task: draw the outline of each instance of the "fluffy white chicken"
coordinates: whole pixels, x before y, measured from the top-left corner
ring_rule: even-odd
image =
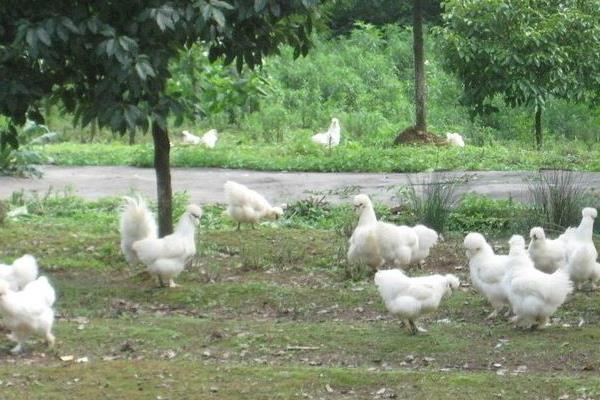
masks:
[[[132,247],[134,242],[144,239],[154,239],[158,237],[158,230],[154,216],[147,206],[144,200],[139,195],[135,198],[124,196],[125,204],[121,210],[120,221],[121,249],[128,263],[134,264],[140,261]]]
[[[407,226],[399,226],[377,220],[373,206],[368,196],[364,194],[360,194],[354,197],[353,204],[359,215],[359,221],[349,241],[349,249],[347,255],[349,263],[366,264],[375,270],[386,264],[399,268],[409,265],[413,259],[413,255],[419,251],[419,243],[417,234],[414,229]]]
[[[448,132],[447,134],[446,132],[446,140],[449,145],[459,147],[464,147],[465,145],[463,138],[459,133],[452,133]]]
[[[218,139],[218,133],[216,129],[210,129],[201,137],[195,135],[186,130],[182,131],[181,135],[181,139],[183,144],[194,145],[203,145],[206,147],[211,149],[214,148]]]
[[[20,291],[14,291],[10,289],[10,285],[5,281],[0,279],[0,312],[3,316],[3,320],[5,325],[12,333],[7,337],[18,344],[10,351],[16,353],[22,351],[24,343],[31,335],[35,334],[43,336],[51,348],[54,344],[55,338],[52,332],[52,328],[54,320],[54,312],[52,308],[56,298],[54,289],[50,284],[46,277],[42,276],[29,283]]]
[[[579,226],[576,229],[570,228],[559,238],[565,243],[566,249],[566,259],[567,263],[566,268],[572,281],[574,282],[578,289],[581,289],[582,284],[587,281],[592,281],[593,289],[597,289],[594,282],[600,279],[600,265],[596,262],[598,254],[592,238],[594,220],[597,216],[597,210],[594,208],[584,208],[582,211],[582,219]]]
[[[530,230],[530,236],[531,240],[528,249],[528,253],[536,268],[547,273],[552,273],[566,265],[566,248],[565,244],[562,240],[556,239],[554,240],[546,239],[545,233],[542,227],[535,227]]]
[[[424,314],[437,310],[443,296],[451,294],[452,290],[459,288],[459,281],[457,277],[451,274],[443,275],[438,274],[411,278],[405,275],[401,270],[395,269],[381,270],[375,274],[374,281],[388,311],[406,321],[406,325],[412,334],[425,330],[416,326],[415,322],[417,318]]]
[[[429,255],[431,248],[437,243],[438,239],[438,233],[434,230],[423,225],[417,225],[412,228],[417,235],[418,239],[418,247],[417,251],[413,252],[411,259],[411,263],[418,263],[423,262],[425,258]]]
[[[15,291],[23,289],[28,283],[36,279],[38,275],[38,266],[36,260],[33,256],[27,254],[17,259],[10,265],[0,264],[0,279],[5,281],[8,283],[11,290]]]
[[[203,135],[200,139],[200,143],[206,147],[212,149],[214,148],[218,139],[218,133],[216,129],[210,129],[210,130],[203,134]]]
[[[201,143],[201,138],[193,134],[186,130],[181,131],[181,139],[183,144],[192,145],[197,145]]]
[[[323,146],[331,148],[339,145],[340,140],[341,136],[341,130],[338,118],[332,118],[331,123],[327,131],[327,132],[318,133],[312,136],[311,140],[315,143],[319,144]]]
[[[122,224],[121,233],[121,243],[130,243],[129,247],[125,246],[123,254],[131,254],[147,267],[149,273],[157,276],[161,286],[165,286],[164,282],[168,281],[169,288],[178,286],[173,279],[184,269],[185,265],[196,253],[195,232],[202,215],[202,210],[199,206],[192,204],[188,205],[185,212],[181,217],[173,233],[162,238],[157,238],[153,229],[155,225],[152,215],[140,216],[144,208],[136,208],[129,205],[130,199],[125,198],[128,205],[122,210],[121,221],[130,221]],[[123,238],[124,232],[148,232],[149,236],[136,240],[132,237]],[[128,223],[146,225],[137,227],[128,225]]]
[[[283,215],[283,209],[277,206],[273,207],[261,194],[241,184],[231,181],[227,181],[224,185],[225,194],[228,207],[226,211],[229,216],[237,223],[237,230],[240,230],[241,223],[250,223],[253,229],[256,223],[263,219],[275,220],[279,218]]]
[[[509,261],[510,269],[505,278],[504,284],[512,310],[515,315],[512,320],[518,327],[527,328],[543,328],[547,323],[549,318],[565,300],[568,294],[572,292],[572,284],[566,271],[559,269],[551,275],[536,269],[525,248],[525,239],[519,235],[514,235],[509,242],[510,246]]]
[[[508,255],[496,255],[491,247],[480,233],[472,232],[465,237],[463,245],[466,249],[466,254],[469,260],[470,277],[473,285],[490,303],[493,309],[492,313],[488,315],[486,319],[494,318],[501,311],[503,307],[509,304],[508,298],[503,282],[505,275],[508,271]]]

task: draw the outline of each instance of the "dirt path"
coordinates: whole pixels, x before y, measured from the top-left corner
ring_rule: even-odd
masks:
[[[245,184],[262,193],[272,202],[288,202],[309,196],[311,192],[338,191],[342,196],[334,194],[328,197],[330,201],[338,201],[343,198],[343,192],[352,194],[360,191],[371,195],[379,200],[389,204],[394,202],[395,186],[406,184],[409,178],[418,183],[432,174],[428,173],[413,174],[391,173],[319,173],[273,172],[208,168],[172,168],[173,191],[187,191],[193,200],[200,203],[215,202],[224,202],[224,197],[222,187],[225,181],[232,180]],[[126,194],[132,191],[139,191],[151,197],[155,196],[155,175],[152,169],[129,167],[67,167],[45,166],[43,179],[28,179],[0,176],[0,198],[5,198],[15,191],[35,191],[43,193],[49,190],[60,191],[70,188],[75,194],[89,199]],[[444,173],[448,176],[458,176],[469,175],[468,179],[457,188],[458,193],[475,192],[497,198],[507,198],[526,199],[528,186],[527,179],[532,176],[532,172],[460,172]],[[600,173],[584,173],[585,178],[593,188],[600,186]]]

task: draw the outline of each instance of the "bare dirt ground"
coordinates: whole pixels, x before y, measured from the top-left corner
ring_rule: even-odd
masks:
[[[469,176],[457,189],[458,193],[474,192],[496,198],[504,198],[527,199],[528,180],[535,174],[531,172],[505,172],[501,171],[430,173],[409,174],[399,173],[319,173],[256,171],[209,168],[172,168],[173,187],[174,191],[187,191],[194,202],[205,203],[224,202],[223,185],[227,180],[233,180],[246,185],[262,193],[272,202],[289,202],[306,197],[315,192],[330,192],[329,200],[334,202],[344,200],[343,194],[366,193],[387,204],[393,204],[397,186],[406,184],[411,180],[417,183],[428,179],[435,174],[443,174],[448,177]],[[124,167],[69,167],[43,166],[44,176],[40,179],[31,179],[0,176],[0,198],[5,198],[13,192],[22,190],[26,192],[35,191],[43,193],[49,190],[58,191],[70,189],[77,195],[89,199],[126,194],[136,190],[154,198],[156,189],[154,170],[146,168]],[[593,187],[600,186],[600,173],[584,173],[584,179]]]

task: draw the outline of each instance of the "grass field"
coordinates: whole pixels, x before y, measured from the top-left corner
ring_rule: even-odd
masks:
[[[456,170],[536,170],[541,168],[554,169],[560,168],[587,171],[600,171],[600,148],[575,141],[548,144],[542,152],[518,142],[507,142],[461,148],[454,148],[425,145],[385,146],[381,144],[366,144],[349,141],[330,151],[310,143],[308,133],[305,139],[280,143],[236,143],[235,136],[222,135],[222,139],[213,150],[192,146],[174,146],[171,150],[171,165],[175,167],[212,167],[243,168],[261,170],[367,172],[410,172]],[[51,163],[59,165],[129,165],[147,167],[153,167],[153,149],[151,144],[127,145],[115,142],[106,144],[86,144],[66,143],[34,147]]]
[[[221,218],[219,207],[208,207],[198,238],[199,254],[178,280],[183,287],[163,290],[139,267],[127,266],[119,252],[117,226],[117,199],[108,199],[91,203],[69,197],[30,204],[31,216],[0,226],[0,259],[7,262],[27,251],[35,255],[57,289],[56,348],[48,350],[42,342],[31,342],[25,355],[11,356],[9,340],[0,338],[0,397],[4,399],[46,398],[211,399],[346,399],[369,398],[444,399],[448,398],[553,399],[600,399],[600,313],[600,296],[590,291],[576,292],[556,314],[551,327],[535,332],[516,330],[503,320],[483,321],[491,309],[470,287],[460,233],[450,233],[435,249],[421,270],[410,269],[412,275],[435,271],[456,273],[465,285],[443,303],[438,312],[420,321],[430,332],[412,337],[384,308],[368,274],[356,274],[349,280],[344,259],[346,241],[339,228],[312,221],[264,225],[255,230],[234,231],[232,224]],[[185,199],[178,198],[176,210],[180,210]],[[61,361],[64,356],[73,356],[73,361]],[[505,244],[506,236],[497,243]]]

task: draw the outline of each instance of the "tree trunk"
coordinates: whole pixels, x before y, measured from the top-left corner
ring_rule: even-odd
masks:
[[[538,150],[540,150],[542,146],[543,139],[542,132],[542,126],[541,121],[542,113],[542,109],[540,106],[536,106],[535,119],[535,132],[536,146]]]
[[[158,218],[159,234],[160,238],[173,232],[172,208],[172,193],[170,167],[170,145],[168,133],[165,129],[162,129],[158,123],[152,123],[152,133],[154,145],[154,166],[156,174],[157,182]]]
[[[96,120],[94,120],[91,122],[90,133],[90,142],[91,144],[94,140],[97,133],[97,125]],[[82,142],[84,142],[83,137],[82,138]]]
[[[134,145],[135,143],[135,129],[134,131],[133,129],[129,131],[129,145]]]
[[[415,100],[416,122],[415,127],[417,131],[426,132],[426,83],[424,59],[423,38],[423,0],[413,0],[413,46],[414,58],[415,80]]]

